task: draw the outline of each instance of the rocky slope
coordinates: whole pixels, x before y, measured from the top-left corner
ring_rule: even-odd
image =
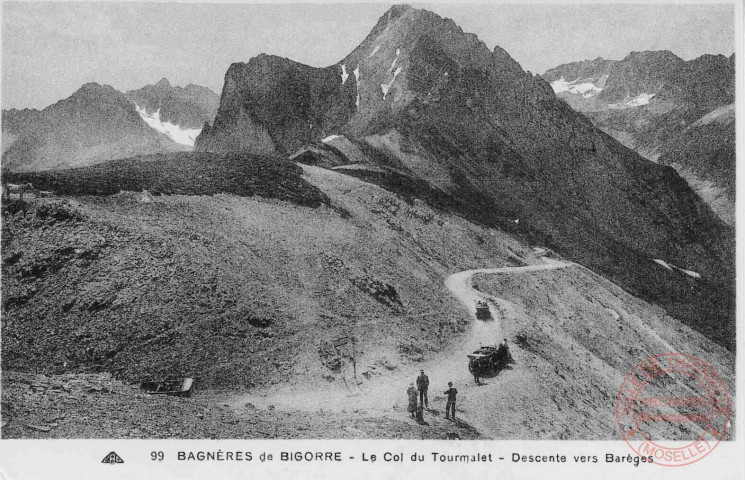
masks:
[[[229,69],[215,125],[201,133],[196,146],[203,150],[293,153],[302,142],[319,141],[341,134],[366,157],[365,162],[384,169],[384,173],[355,172],[401,193],[423,183],[437,197],[450,199],[460,213],[495,226],[502,219],[513,219],[526,235],[606,274],[630,290],[666,306],[676,316],[732,346],[725,333],[733,329],[733,233],[718,220],[672,168],[651,163],[607,136],[557,98],[548,83],[527,73],[499,46],[492,52],[473,35],[464,33],[455,23],[424,10],[397,5],[388,11],[358,48],[337,64],[320,70],[266,54]],[[655,280],[660,268],[656,258],[698,273],[702,280],[694,286],[683,282],[660,283]],[[672,67],[679,63],[670,55],[634,55],[635,62],[650,71],[659,57]],[[635,92],[618,88],[607,95],[614,100]],[[644,87],[662,82],[652,74]],[[683,88],[673,91],[678,96],[693,95]]]
[[[735,392],[735,361],[731,353],[669,316],[660,308],[634,297],[596,274],[580,267],[511,275],[476,275],[474,285],[477,289],[498,298],[501,323],[505,336],[513,347],[515,362],[513,369],[503,371],[476,392],[482,401],[492,406],[470,421],[476,425],[488,425],[496,438],[542,439],[549,438],[619,439],[613,405],[623,379],[636,363],[631,359],[643,359],[662,352],[683,352],[705,359],[721,376],[728,391]],[[677,433],[674,424],[649,425],[653,437],[694,439],[690,425],[681,425]],[[667,270],[659,274],[659,282],[683,274]],[[517,421],[524,416],[532,420],[526,425]],[[729,438],[735,438],[735,431],[728,431]],[[536,433],[536,425],[543,431]]]
[[[28,128],[36,122],[40,115],[40,111],[33,109],[11,109],[2,111],[2,154],[6,151],[24,130]]]
[[[663,144],[659,150],[660,154],[658,159],[660,163],[673,166],[688,182],[693,188],[724,221],[731,225],[735,226],[736,155],[735,104],[730,104],[714,110],[692,124]]]
[[[103,178],[119,177],[102,171],[122,164],[122,160],[54,176],[54,187],[77,199],[32,199],[29,204],[7,203],[3,219],[3,368],[53,374],[83,371],[114,371],[131,380],[163,375],[194,375],[204,386],[234,386],[242,388],[311,379],[342,384],[352,380],[349,352],[334,347],[334,338],[356,336],[359,372],[375,376],[413,360],[421,360],[446,347],[468,325],[457,304],[449,300],[442,279],[455,268],[505,261],[526,248],[510,237],[337,172],[312,167],[300,177],[300,168],[288,162],[249,157],[222,160],[202,153],[194,162],[214,166],[194,169],[187,159],[164,160],[172,173],[156,177],[149,162],[139,162],[143,175],[126,175],[142,181],[96,191]],[[110,195],[121,188],[136,192]],[[134,169],[138,164],[116,167]]]

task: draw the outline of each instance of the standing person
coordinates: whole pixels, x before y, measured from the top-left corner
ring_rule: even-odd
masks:
[[[476,385],[481,385],[480,379],[479,376],[479,372],[482,367],[483,363],[481,358],[477,358],[473,361],[472,366],[472,371]]]
[[[417,404],[417,391],[414,387],[414,383],[412,382],[407,390],[408,400],[409,401],[407,410],[410,414],[411,418],[416,418]]]
[[[417,388],[419,392],[419,402],[423,407],[428,408],[428,397],[427,393],[429,385],[429,380],[427,376],[424,372],[424,370],[420,370],[420,374],[416,381]]]
[[[499,347],[497,354],[500,362],[504,359],[505,365],[512,362],[512,361],[508,345],[507,344],[507,339],[505,338]]]
[[[455,409],[457,390],[453,386],[453,382],[448,382],[448,389],[444,392],[447,396],[446,413],[446,419],[451,419],[455,420]]]
[[[503,339],[505,340],[501,343],[499,345],[496,353],[497,361],[501,362],[504,359],[506,359],[508,349],[506,339]]]

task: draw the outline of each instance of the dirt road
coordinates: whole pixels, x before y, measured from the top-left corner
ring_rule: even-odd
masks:
[[[504,267],[485,269],[476,269],[459,272],[451,275],[446,279],[445,284],[449,291],[466,307],[474,321],[469,337],[472,350],[482,345],[497,344],[502,338],[501,322],[505,320],[505,316],[509,317],[509,305],[503,300],[479,291],[472,287],[472,278],[474,274],[514,274],[546,270],[551,270],[570,266],[574,264],[554,260],[542,257],[544,263],[540,264],[518,267]],[[487,301],[494,321],[484,321],[476,320],[476,301]]]
[[[368,416],[388,416],[406,418],[406,390],[409,384],[415,381],[420,369],[424,369],[430,380],[429,398],[431,410],[424,417],[440,417],[444,407],[444,391],[451,380],[459,391],[459,407],[460,417],[486,437],[493,437],[495,418],[491,409],[482,397],[490,397],[488,385],[481,387],[476,386],[468,370],[466,354],[483,345],[494,345],[502,339],[501,323],[510,320],[510,305],[506,301],[478,291],[472,287],[472,276],[477,273],[490,274],[516,274],[569,267],[574,264],[543,258],[543,263],[529,266],[476,269],[455,273],[446,278],[445,285],[452,295],[465,306],[473,321],[470,330],[461,343],[448,354],[434,360],[407,367],[357,385],[348,382],[345,387],[319,383],[317,389],[311,386],[275,388],[268,391],[238,395],[230,399],[227,404],[238,413],[255,408],[268,408],[287,411],[363,413]],[[475,303],[479,301],[488,301],[494,320],[483,321],[475,319]],[[519,377],[519,366],[509,374],[514,378]]]

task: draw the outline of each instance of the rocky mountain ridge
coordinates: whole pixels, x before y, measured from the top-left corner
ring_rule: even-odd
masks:
[[[394,6],[382,17],[362,44],[337,64],[322,69],[305,66],[289,60],[264,55],[229,68],[214,127],[204,130],[197,140],[197,148],[209,151],[277,152],[291,154],[304,142],[322,145],[341,135],[366,155],[366,162],[389,173],[372,175],[401,192],[419,181],[451,198],[484,222],[495,224],[506,218],[518,219],[520,229],[574,259],[598,269],[628,288],[667,306],[675,314],[716,336],[722,318],[732,318],[732,236],[672,168],[649,162],[608,136],[557,98],[547,80],[526,73],[501,47],[491,51],[474,35],[465,33],[451,20],[407,6]],[[661,272],[653,259],[660,258],[699,273],[710,282],[661,284],[653,279]],[[633,54],[632,61],[647,66],[659,57],[668,64],[679,63],[670,55]],[[363,167],[349,174],[370,176]],[[394,173],[411,181],[390,181]]]

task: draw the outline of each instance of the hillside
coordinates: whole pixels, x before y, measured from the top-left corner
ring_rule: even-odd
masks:
[[[632,358],[646,358],[659,352],[683,352],[706,358],[722,376],[729,392],[735,387],[735,365],[729,352],[669,316],[660,308],[629,295],[616,285],[581,267],[511,275],[475,275],[473,284],[478,290],[495,297],[505,335],[516,347],[515,368],[500,373],[480,395],[502,414],[497,419],[482,411],[483,423],[491,425],[497,438],[587,438],[606,439],[615,438],[616,420],[613,409],[606,409],[617,398],[619,385],[632,367],[628,361]],[[691,438],[698,426],[680,426],[680,432],[672,432],[669,425],[646,425],[656,438]],[[685,275],[675,271],[664,271],[658,276],[658,281],[668,281],[672,277]],[[536,434],[532,425],[542,425],[546,431]],[[525,417],[532,419],[528,426],[516,420]]]
[[[724,221],[731,225],[735,226],[736,155],[735,105],[731,104],[714,110],[692,124],[660,147],[660,155],[658,159],[660,163],[673,166]]]
[[[297,167],[272,158],[242,157],[246,164],[265,165],[242,172],[249,184],[265,184],[267,170],[288,186],[254,196],[250,188],[222,194],[233,185],[226,168],[195,173],[189,195],[156,195],[136,191],[107,195],[76,184],[77,197],[31,199],[25,205],[12,200],[3,210],[3,401],[4,437],[100,437],[379,438],[459,438],[612,439],[619,437],[608,405],[621,378],[642,355],[670,348],[705,356],[732,385],[734,355],[648,303],[633,297],[598,275],[573,265],[561,270],[510,274],[509,268],[540,264],[539,254],[519,237],[484,227],[342,173],[311,166]],[[505,274],[474,276],[476,289],[494,295],[496,322],[476,322],[452,294],[445,279],[462,269],[507,266]],[[516,363],[480,388],[473,385],[464,353],[507,337]],[[195,400],[147,398],[126,383],[172,376],[192,376],[198,380]],[[419,369],[425,367],[433,383],[432,409],[426,413],[427,425],[416,425],[404,411],[406,387]],[[454,380],[460,392],[460,424],[443,421],[443,400],[435,388]],[[111,162],[143,167],[160,162],[171,169],[192,159],[205,163],[231,162],[213,154],[209,162],[200,154],[178,154],[168,158]],[[99,414],[106,409],[129,412],[113,423]],[[77,171],[93,186],[99,166]],[[668,281],[684,274],[662,270],[658,279]],[[298,188],[319,202],[298,201]],[[354,349],[339,340],[355,338]]]
[[[397,5],[384,15],[361,45],[336,65],[321,69],[301,65],[286,59],[264,55],[229,67],[215,124],[201,133],[195,148],[210,151],[277,152],[290,155],[307,142],[334,147],[330,139],[342,134],[366,163],[384,169],[379,182],[397,192],[406,192],[411,183],[396,183],[397,176],[414,179],[458,204],[461,215],[473,210],[490,213],[481,221],[496,226],[499,219],[517,219],[520,230],[534,240],[603,273],[631,291],[665,306],[672,314],[733,347],[725,338],[733,328],[733,232],[718,220],[672,168],[650,163],[603,133],[558,99],[547,82],[527,73],[499,46],[492,52],[472,34],[464,33],[455,23],[424,10]],[[700,273],[703,280],[694,287],[682,282],[660,283],[655,280],[660,268],[654,258]],[[637,63],[648,66],[651,55],[643,54]]]
[[[325,195],[299,177],[299,167],[263,162],[274,178],[252,160],[238,178],[233,169],[215,169],[216,176],[185,168],[199,189],[184,193],[218,194],[214,196],[155,195],[128,193],[109,195],[122,185],[98,191],[99,179],[94,173],[123,162],[114,162],[80,171],[69,170],[60,181],[68,185],[76,178],[85,178],[86,186],[44,185],[80,195],[74,200],[41,200],[22,209],[6,205],[3,231],[4,279],[3,368],[58,373],[69,371],[120,371],[129,379],[165,374],[193,374],[209,385],[277,383],[281,377],[307,371],[335,376],[333,350],[329,342],[338,336],[357,335],[366,364],[381,369],[444,347],[449,336],[462,330],[467,320],[460,315],[458,306],[443,297],[442,277],[456,266],[478,264],[512,256],[509,248],[524,250],[515,240],[448,214],[439,213],[414,200],[413,204],[379,188],[350,178],[344,182],[355,188],[354,203],[328,204]],[[275,185],[274,190],[256,190],[262,197],[251,197],[254,187],[233,189],[235,178],[247,185]],[[166,191],[156,183],[125,186],[136,193],[146,186],[155,194]],[[182,158],[170,158],[169,167],[178,169],[184,162]],[[159,160],[136,162],[146,172]],[[24,177],[41,183],[43,177]]]

